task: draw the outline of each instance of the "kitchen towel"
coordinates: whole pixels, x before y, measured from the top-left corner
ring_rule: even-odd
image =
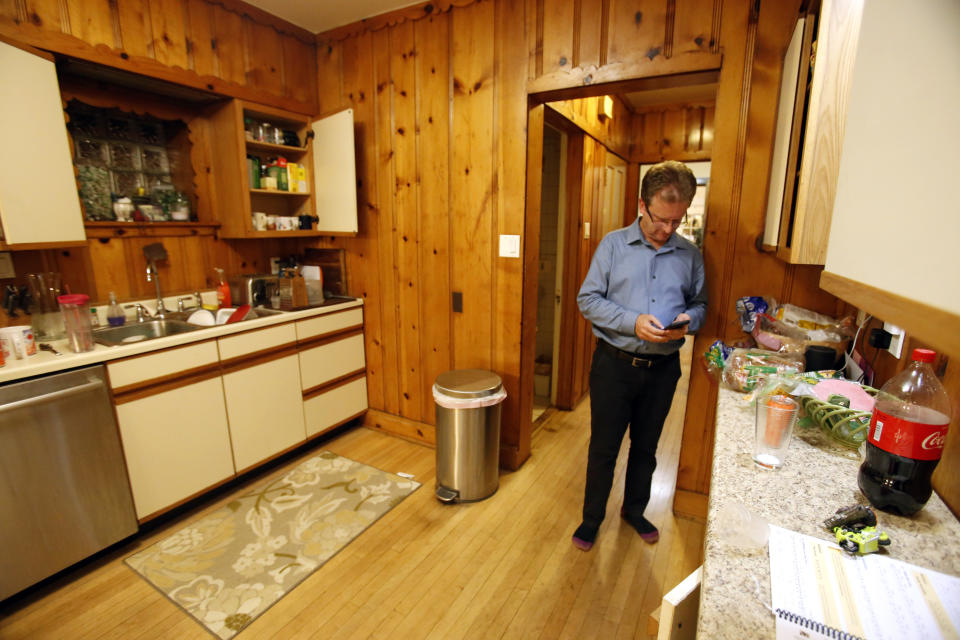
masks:
[[[125,563],[219,638],[231,638],[358,536],[362,532],[421,485],[416,482],[325,451],[298,465],[286,474],[235,498],[221,509],[190,524],[144,550],[127,558]]]

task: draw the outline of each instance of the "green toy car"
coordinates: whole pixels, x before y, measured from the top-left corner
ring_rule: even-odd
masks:
[[[860,528],[851,528],[838,526],[833,529],[839,546],[850,553],[865,554],[877,552],[880,546],[888,546],[891,542],[889,536],[883,532],[878,532],[875,526],[867,526]]]

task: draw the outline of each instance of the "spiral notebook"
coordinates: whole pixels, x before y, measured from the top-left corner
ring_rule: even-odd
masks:
[[[772,604],[776,614],[776,639],[781,640],[814,640],[824,638],[835,640],[900,640],[914,638],[927,640],[960,638],[960,578],[930,570],[877,554],[861,556],[850,555],[832,543],[771,525],[769,538]]]

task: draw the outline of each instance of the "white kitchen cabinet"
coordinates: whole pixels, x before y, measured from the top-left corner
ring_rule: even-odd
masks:
[[[318,435],[364,412],[368,407],[365,371],[365,355],[362,328],[363,318],[361,309],[353,309],[342,312],[330,314],[297,322],[297,334],[299,346],[299,361],[305,425],[308,437]]]
[[[839,179],[821,287],[863,310],[901,328],[909,334],[955,357],[960,357],[960,254],[957,250],[960,220],[948,191],[960,172],[960,158],[953,149],[960,136],[956,105],[960,97],[960,10],[955,0],[932,0],[907,6],[888,0],[873,0],[863,5],[863,20],[851,84],[846,136],[841,153]],[[907,48],[891,47],[892,42],[911,42]]]
[[[234,468],[216,342],[209,341],[108,363],[108,368],[127,467],[138,519],[142,520],[185,501],[234,476]]]
[[[861,3],[838,0],[820,0],[809,5],[805,17],[800,19],[785,55],[772,164],[763,244],[780,258],[792,264],[824,264],[834,199],[840,172],[839,161],[844,139],[851,76],[856,55],[861,16]]]
[[[237,471],[242,472],[303,442],[306,438],[304,424],[295,328],[293,322],[220,338],[218,342],[229,425]]]
[[[30,249],[84,243],[86,237],[55,66],[51,56],[9,44],[0,38],[0,85],[4,88],[0,103],[0,135],[4,153],[0,154],[0,217],[2,221],[3,239],[9,249]]]

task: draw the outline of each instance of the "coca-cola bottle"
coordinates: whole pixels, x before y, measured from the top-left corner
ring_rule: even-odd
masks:
[[[923,507],[931,495],[931,476],[940,459],[950,419],[950,400],[931,367],[936,353],[927,349],[915,349],[909,366],[884,384],[877,396],[866,442],[866,456],[858,475],[858,483],[862,492],[875,508],[902,515],[912,515]]]

